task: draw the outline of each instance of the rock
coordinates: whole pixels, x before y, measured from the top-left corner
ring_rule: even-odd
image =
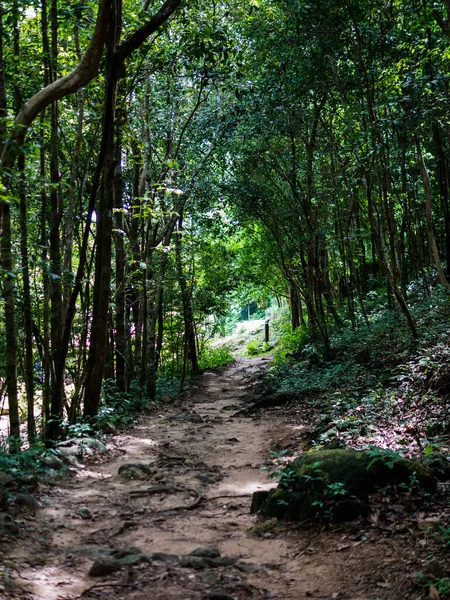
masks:
[[[161,394],[160,398],[159,398],[162,403],[167,404],[171,403],[173,400],[171,395],[167,393],[162,393],[164,394]]]
[[[308,482],[304,475],[310,475],[316,464],[324,484],[342,483],[349,494],[366,494],[388,484],[395,485],[403,483],[409,484],[411,475],[416,476],[421,489],[432,494],[436,489],[436,480],[432,473],[419,462],[407,459],[393,453],[384,451],[380,449],[368,451],[359,451],[348,449],[338,449],[336,450],[323,450],[312,453],[307,453],[287,467],[296,469],[296,482],[295,489],[301,490],[308,488]]]
[[[269,497],[270,491],[264,490],[260,490],[253,493],[250,511],[251,514],[255,514],[259,512],[264,506],[267,501],[268,497]]]
[[[346,449],[335,449],[306,453],[298,459],[289,463],[283,471],[278,489],[271,492],[265,505],[264,512],[265,517],[288,518],[294,520],[301,520],[324,516],[329,513],[333,516],[335,508],[342,518],[355,510],[358,516],[366,514],[365,501],[368,493],[387,485],[409,484],[412,476],[416,478],[421,489],[430,493],[434,492],[437,484],[434,475],[418,461],[409,460],[393,453],[381,450],[361,451]],[[349,500],[349,496],[355,496],[359,504],[344,504],[337,506],[343,500]],[[343,498],[341,493],[336,493],[336,484],[341,484],[347,498]]]
[[[216,569],[208,569],[203,571],[202,576],[202,580],[209,586],[207,587],[211,587],[217,584],[220,576]]]
[[[236,559],[229,557],[220,557],[220,554],[218,550],[214,548],[200,548],[193,551],[201,554],[190,554],[181,558],[180,563],[181,566],[187,568],[191,568],[199,570],[210,568],[217,568],[223,566],[227,567],[233,565],[236,561]]]
[[[204,548],[198,548],[192,551],[189,555],[190,556],[194,556],[210,558],[217,558],[221,556],[221,555],[220,551],[216,548],[210,548],[206,547]]]
[[[235,568],[242,572],[247,573],[255,573],[260,571],[262,569],[257,565],[255,565],[251,563],[240,562],[235,564]]]
[[[106,446],[101,442],[97,439],[92,437],[85,437],[87,438],[82,438],[78,443],[81,447],[86,448],[94,448],[102,452],[107,452],[108,450]]]
[[[33,512],[34,512],[40,508],[40,503],[31,495],[27,493],[18,493],[14,495],[14,500],[17,505],[25,508]]]
[[[95,560],[89,572],[90,576],[101,576],[109,574],[119,570],[124,566],[128,566],[140,564],[144,562],[151,562],[153,557],[144,553],[138,548],[132,548],[119,550],[114,548],[102,548],[96,547],[88,555],[93,556]],[[71,549],[71,553],[78,553],[85,554],[89,547],[76,547]]]
[[[57,451],[59,455],[63,457],[65,459],[75,457],[79,457],[81,458],[83,453],[81,447],[77,445],[73,445],[71,446],[66,446],[58,447]]]
[[[183,556],[180,561],[180,565],[185,568],[191,568],[196,570],[200,570],[205,569],[211,566],[209,560],[205,558],[201,557],[193,556]]]
[[[215,567],[227,567],[231,566],[235,564],[237,559],[232,557],[220,557],[212,559],[208,559],[210,562],[210,566]]]
[[[102,421],[99,426],[99,428],[102,433],[109,434],[113,434],[117,433],[117,429],[113,423],[109,421]]]
[[[70,454],[80,456],[83,454],[83,449],[86,453],[86,448],[94,448],[98,450],[103,452],[107,452],[107,447],[101,442],[95,438],[91,437],[87,437],[83,438],[73,438],[59,442],[56,446],[59,452],[64,448],[73,448],[77,450],[75,450],[62,452],[62,454],[68,455]]]
[[[141,463],[126,463],[121,465],[118,471],[118,475],[123,479],[132,480],[145,480],[152,476],[154,472],[149,465]]]
[[[94,562],[89,571],[89,575],[94,577],[107,575],[115,572],[121,569],[123,565],[121,561],[111,556],[101,556],[96,558]]]
[[[76,511],[75,515],[79,516],[84,520],[88,520],[92,519],[92,514],[90,510],[86,507],[81,507]]]
[[[293,390],[290,391],[284,391],[271,395],[263,396],[250,404],[245,408],[237,413],[235,415],[244,414],[258,409],[282,406],[291,402],[298,402],[304,397],[300,392]]]
[[[141,552],[133,553],[128,554],[117,560],[124,566],[128,566],[140,564],[144,562],[152,562],[152,556]]]
[[[42,464],[49,469],[58,470],[62,469],[64,467],[64,463],[59,457],[52,453],[48,454],[46,454],[42,459]]]
[[[176,563],[180,561],[180,557],[177,555],[162,553],[163,552],[158,552],[151,555],[150,554],[151,560],[156,561],[167,563]]]

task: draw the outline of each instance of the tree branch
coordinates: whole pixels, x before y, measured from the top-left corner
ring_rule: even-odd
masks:
[[[120,60],[124,60],[148,38],[153,33],[159,29],[175,11],[179,6],[183,0],[166,0],[166,1],[159,11],[146,23],[119,46],[117,50],[117,55]]]
[[[15,119],[13,131],[3,149],[1,160],[2,169],[7,169],[13,166],[19,149],[23,142],[29,127],[39,113],[52,103],[80,89],[97,76],[112,12],[110,6],[112,0],[100,0],[95,27],[91,41],[86,52],[76,67],[67,75],[55,81],[39,91],[26,102]]]

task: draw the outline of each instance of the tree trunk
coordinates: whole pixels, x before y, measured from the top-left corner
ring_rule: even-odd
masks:
[[[424,189],[424,194],[426,213],[426,220],[428,239],[431,252],[438,275],[441,284],[448,288],[450,283],[448,282],[441,264],[433,229],[431,199],[431,184],[427,168],[426,167],[422,152],[420,138],[418,133],[415,129],[414,134],[413,133],[416,146],[419,166],[421,176]]]
[[[114,223],[115,261],[116,265],[115,282],[116,286],[115,295],[115,304],[116,326],[115,343],[116,389],[120,392],[124,392],[126,388],[126,341],[127,337],[126,332],[126,286],[125,275],[126,261],[124,241],[124,231],[122,207],[122,182],[121,159],[121,145],[117,143],[116,156],[116,163],[114,175],[114,205],[116,210],[114,214]]]
[[[17,343],[15,319],[14,288],[14,279],[12,255],[11,220],[9,204],[4,204],[3,215],[0,211],[0,259],[3,272],[3,296],[5,321],[6,385],[9,407],[9,416],[10,436],[17,438],[10,443],[11,450],[19,449],[20,432],[17,379]],[[0,132],[3,139],[5,135],[5,124],[7,109],[7,105],[3,49],[3,42],[4,34],[2,17],[0,14]]]
[[[18,158],[19,180],[20,233],[20,247],[22,274],[23,292],[24,296],[23,301],[25,346],[25,363],[24,367],[25,379],[25,386],[27,401],[27,433],[29,442],[32,443],[35,438],[34,399],[33,345],[33,326],[29,269],[28,250],[27,212],[26,201],[25,174],[25,157],[22,151]],[[19,33],[19,27],[17,17],[14,24],[14,56],[18,62],[20,58]],[[14,97],[15,110],[18,111],[21,105],[21,92],[17,85],[14,85]],[[17,12],[17,3],[14,8]]]
[[[196,375],[199,370],[196,345],[195,328],[192,300],[192,294],[187,288],[187,284],[183,269],[182,258],[182,247],[183,215],[181,212],[178,222],[178,229],[175,240],[176,248],[176,258],[179,284],[182,297],[184,324],[185,344],[187,355],[191,365],[191,374]]]
[[[118,77],[118,65],[114,57],[119,40],[122,24],[122,10],[121,1],[119,0],[114,6],[111,22],[111,28],[107,43],[107,53],[105,91],[105,98],[109,105],[108,111],[110,118],[108,123],[107,144],[103,174],[102,190],[97,210],[96,231],[96,253],[93,309],[89,351],[85,380],[84,409],[83,413],[85,417],[93,417],[98,413],[107,352],[108,338],[108,316],[110,296],[112,248],[112,225],[114,201],[114,183],[117,154],[115,144],[115,111]]]

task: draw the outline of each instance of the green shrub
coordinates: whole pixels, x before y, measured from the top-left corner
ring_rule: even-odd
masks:
[[[279,339],[275,355],[275,361],[278,363],[282,363],[286,358],[286,354],[296,353],[300,352],[310,339],[308,332],[306,328],[299,327],[293,331],[292,331],[290,322],[285,325]]]
[[[259,354],[260,352],[260,345],[259,341],[255,340],[246,344],[246,349],[248,356],[255,356]]]
[[[137,414],[143,410],[148,404],[149,400],[145,395],[139,385],[138,380],[132,381],[129,391],[125,393],[116,391],[114,380],[106,380],[103,385],[101,405],[96,420],[96,425],[99,426],[104,422],[108,422],[117,425],[121,425],[125,426],[135,422]]]
[[[222,368],[230,364],[234,359],[230,349],[228,345],[224,344],[216,347],[207,346],[203,348],[199,360],[199,367],[201,371],[208,369]]]
[[[0,450],[0,471],[11,474],[16,478],[21,478],[33,475],[42,472],[48,472],[49,469],[42,465],[41,460],[45,453],[45,447],[43,443],[35,443],[28,448],[19,452],[12,454],[5,450]]]

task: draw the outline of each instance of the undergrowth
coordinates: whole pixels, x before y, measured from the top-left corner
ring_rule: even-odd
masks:
[[[408,436],[403,424],[397,432],[393,432],[382,444],[394,450],[415,443],[415,452],[423,452],[433,436],[429,424],[434,422],[437,433],[441,422],[450,420],[447,400],[450,396],[450,350],[448,346],[450,309],[449,297],[440,285],[427,295],[422,286],[411,286],[411,307],[420,335],[418,340],[413,340],[402,315],[383,306],[378,296],[372,293],[372,308],[367,314],[369,326],[362,323],[356,329],[335,327],[330,328],[330,348],[326,349],[320,340],[312,339],[304,328],[299,328],[293,333],[283,332],[276,350],[274,363],[267,376],[268,383],[273,391],[298,390],[304,408],[315,421],[324,423],[323,429],[318,431],[315,443],[323,445],[337,437],[344,446],[347,440],[357,443],[359,437],[375,435],[381,421],[388,427],[390,421],[400,419],[401,414],[408,423]],[[423,422],[428,423],[428,431],[424,427]]]
[[[209,369],[223,368],[230,364],[234,359],[229,346],[225,344],[215,347],[207,346],[203,348],[199,358],[199,367],[201,371]]]
[[[35,443],[20,452],[14,453],[10,453],[5,449],[0,450],[0,472],[6,473],[12,475],[15,479],[20,478],[24,480],[31,480],[36,476],[40,474],[49,472],[49,469],[41,462],[45,452],[45,447],[43,443]]]

